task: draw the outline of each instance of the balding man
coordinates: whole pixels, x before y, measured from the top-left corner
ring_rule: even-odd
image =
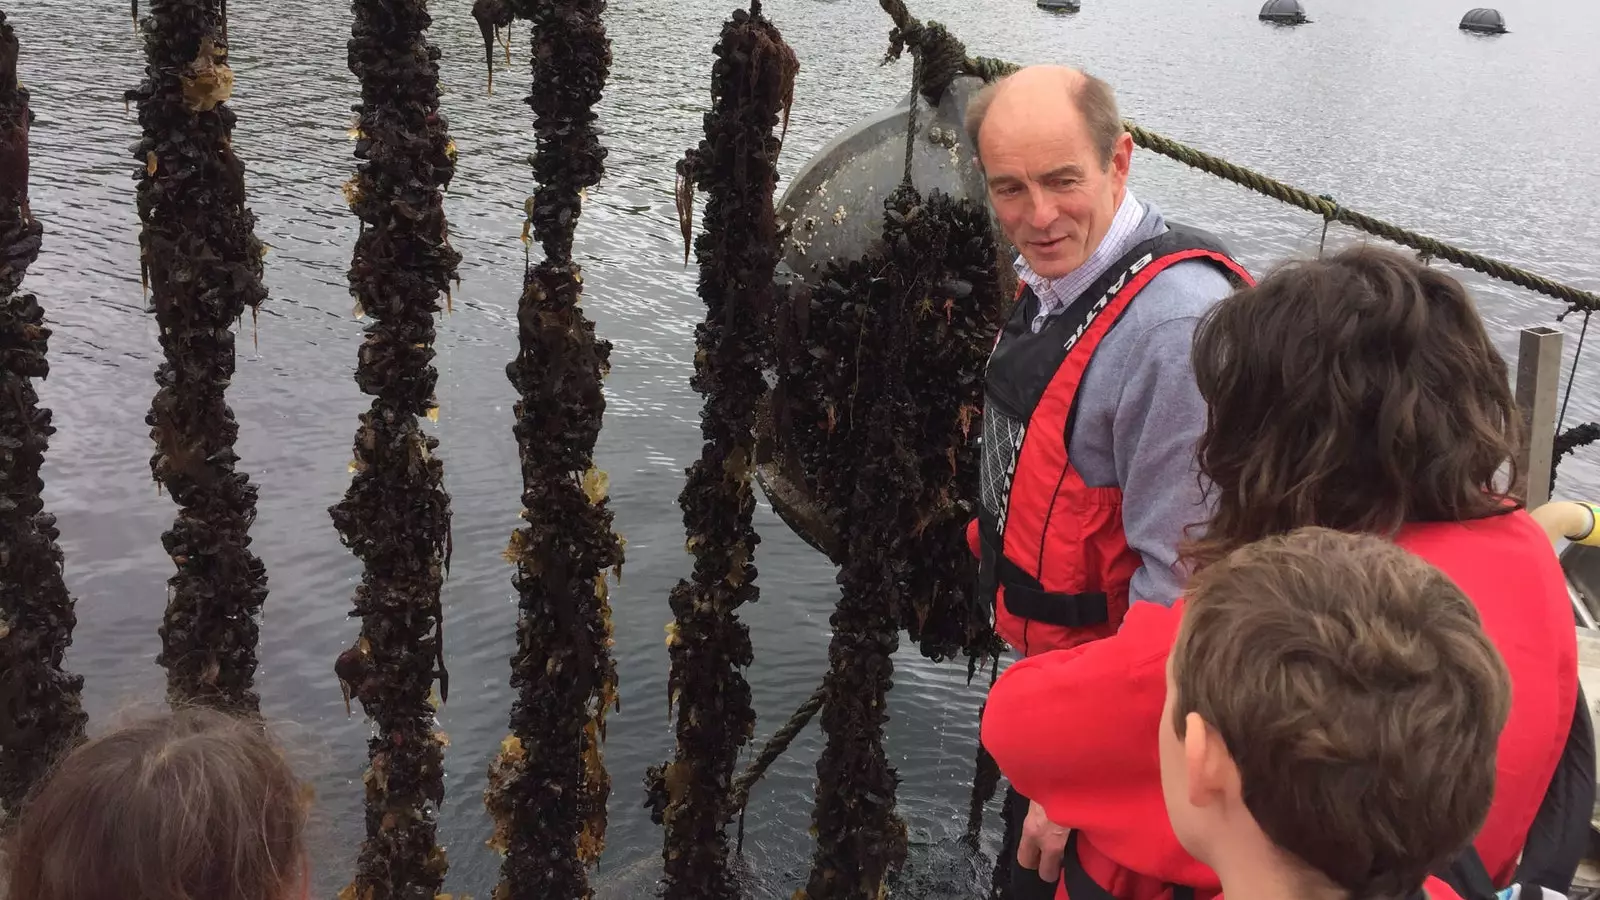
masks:
[[[979,517],[968,534],[981,558],[981,590],[995,605],[997,630],[1023,656],[1067,648],[1115,633],[1131,602],[1173,603],[1179,593],[1178,546],[1185,528],[1206,518],[1195,465],[1195,444],[1207,416],[1190,368],[1190,344],[1197,321],[1209,307],[1249,277],[1212,236],[1167,221],[1154,207],[1135,198],[1127,185],[1134,144],[1123,128],[1113,92],[1103,81],[1069,67],[1039,66],[1023,69],[983,90],[969,106],[966,123],[987,183],[989,200],[1005,236],[1018,248],[1019,296],[987,366]],[[1019,837],[1015,832],[1023,799],[1012,793],[1007,846],[1018,846],[1014,897],[1053,896],[1066,836],[1031,803]]]

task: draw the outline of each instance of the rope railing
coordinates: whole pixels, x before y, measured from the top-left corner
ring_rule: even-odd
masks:
[[[1567,303],[1570,310],[1600,310],[1600,295],[1555,281],[1522,268],[1456,246],[1340,205],[1330,195],[1317,195],[1151,131],[1125,119],[1124,125],[1136,145],[1279,201],[1411,249]],[[1017,65],[992,58],[967,56],[964,45],[937,22],[921,23],[911,15],[903,0],[880,0],[880,5],[894,22],[886,61],[896,59],[909,48],[924,61],[916,86],[930,102],[936,102],[957,75],[967,75],[990,81],[1016,71]]]

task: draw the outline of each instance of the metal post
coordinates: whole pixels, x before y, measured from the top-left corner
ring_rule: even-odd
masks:
[[[1524,503],[1528,509],[1536,508],[1550,500],[1553,445],[1557,423],[1557,406],[1563,338],[1562,331],[1546,326],[1532,326],[1521,330],[1516,382],[1516,399],[1522,414],[1525,437],[1523,463],[1525,482]]]

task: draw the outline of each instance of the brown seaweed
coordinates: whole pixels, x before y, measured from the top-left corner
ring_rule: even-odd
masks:
[[[530,213],[532,230],[545,258],[526,272],[518,310],[519,351],[506,373],[520,396],[513,410],[523,478],[522,517],[527,524],[514,532],[505,555],[515,567],[513,583],[518,595],[517,648],[511,660],[513,699],[509,733],[491,767],[484,801],[496,825],[491,845],[505,853],[496,900],[591,898],[587,870],[603,852],[610,781],[602,760],[606,713],[617,703],[617,676],[613,659],[607,571],[623,565],[622,541],[612,530],[606,475],[594,466],[593,454],[605,407],[601,381],[609,366],[610,343],[595,336],[593,323],[580,310],[582,275],[571,251],[586,189],[601,180],[606,155],[594,121],[612,58],[603,19],[605,0],[548,0],[524,5],[533,22],[532,89],[527,101],[533,111],[536,140],[533,173],[538,185]]]
[[[485,47],[488,76],[488,93],[492,94],[494,69],[494,47],[503,29],[509,29],[516,15],[512,0],[475,0],[471,12],[473,18],[477,21]],[[511,62],[509,43],[505,43],[507,63]],[[521,4],[525,5],[530,0],[521,0]]]
[[[354,0],[348,65],[361,84],[355,156],[361,161],[347,192],[361,227],[348,277],[358,307],[372,317],[357,357],[356,382],[373,400],[355,435],[352,483],[344,499],[329,511],[345,545],[362,560],[364,570],[351,613],[363,622],[356,644],[339,656],[335,669],[347,699],[353,695],[375,723],[365,778],[366,837],[358,855],[356,876],[341,896],[363,900],[431,898],[440,892],[447,867],[446,855],[437,843],[437,809],[443,798],[443,740],[430,697],[437,676],[441,701],[449,694],[443,660],[442,581],[449,562],[451,512],[435,438],[423,432],[420,418],[435,415],[434,320],[461,258],[449,245],[442,195],[454,173],[454,150],[439,105],[439,50],[425,38],[432,21],[425,0]]]
[[[262,282],[263,246],[253,233],[255,219],[247,206],[243,165],[231,146],[236,116],[226,104],[234,82],[227,55],[225,18],[220,0],[152,0],[144,23],[146,78],[125,96],[136,103],[143,137],[134,145],[142,268],[146,274],[164,357],[155,375],[158,390],[146,420],[157,448],[151,459],[152,473],[180,508],[174,526],[163,535],[163,546],[175,564],[158,661],[167,669],[169,697],[176,702],[198,702],[254,714],[260,704],[252,685],[257,664],[258,616],[268,591],[264,565],[249,549],[257,492],[238,465],[234,445],[239,427],[224,397],[235,370],[233,326],[247,308],[254,311],[268,296]]]
[[[680,215],[692,210],[691,184],[708,191],[704,233],[694,242],[706,315],[698,330],[693,387],[703,395],[701,456],[690,468],[679,501],[694,563],[692,578],[680,580],[671,593],[669,709],[676,700],[676,750],[672,762],[652,767],[645,780],[654,822],[664,825],[665,897],[671,900],[715,900],[740,896],[728,866],[727,825],[734,815],[730,791],[739,752],[752,736],[755,720],[749,685],[740,672],[754,660],[749,633],[734,611],[758,597],[753,557],[759,538],[751,524],[755,502],[752,474],[756,409],[762,395],[778,244],[773,202],[780,139],[775,132],[791,92],[799,61],[754,0],[750,11],[735,10],[714,49],[711,110],[705,117],[705,138],[679,163]]]
[[[51,410],[40,406],[33,380],[47,378],[49,329],[36,296],[18,292],[25,273],[41,249],[43,227],[32,215],[28,200],[29,129],[33,120],[28,94],[17,79],[19,42],[4,12],[0,10],[0,823],[19,809],[27,794],[60,756],[83,740],[86,721],[80,699],[83,678],[63,670],[63,660],[76,624],[74,603],[63,581],[63,558],[54,517],[44,511],[40,473],[49,438],[54,432]]]

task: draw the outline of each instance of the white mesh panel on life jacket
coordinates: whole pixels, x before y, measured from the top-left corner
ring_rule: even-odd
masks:
[[[990,407],[983,412],[983,441],[980,474],[980,499],[985,509],[995,519],[997,531],[1004,533],[1010,491],[1026,428],[1025,424],[1009,417],[999,410]]]

